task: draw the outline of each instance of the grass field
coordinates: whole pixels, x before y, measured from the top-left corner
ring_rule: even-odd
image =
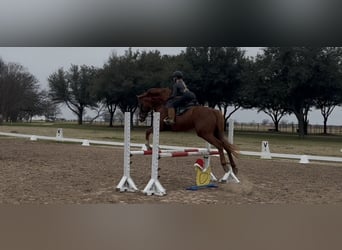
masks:
[[[272,153],[285,153],[298,154],[321,155],[342,157],[342,136],[338,135],[330,135],[326,136],[318,135],[310,135],[301,140],[296,134],[265,132],[250,132],[237,130],[234,134],[234,144],[238,146],[240,150],[247,151],[261,151],[261,141],[268,141]],[[75,138],[124,142],[123,126],[111,128],[104,125],[83,125],[81,126],[73,124],[35,123],[17,123],[19,124],[4,125],[0,126],[0,132],[7,132],[29,134],[35,135],[54,136],[56,135],[57,128],[63,128],[64,137]],[[204,141],[196,135],[192,130],[188,132],[180,132],[176,133],[170,132],[162,132],[160,138],[160,144],[167,145],[194,147],[205,147]],[[133,143],[145,143],[145,127],[132,128],[131,138]]]

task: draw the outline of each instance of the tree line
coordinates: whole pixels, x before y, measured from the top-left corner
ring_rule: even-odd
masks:
[[[15,122],[19,120],[29,120],[36,115],[43,115],[49,118],[55,117],[58,112],[57,104],[52,101],[47,91],[39,89],[38,80],[21,65],[16,63],[5,63],[0,57],[0,121]]]
[[[257,108],[259,112],[264,112],[273,120],[277,132],[280,119],[287,114],[294,114],[298,121],[299,136],[304,136],[307,132],[307,127],[309,123],[309,112],[313,107],[321,110],[325,129],[329,116],[335,107],[342,104],[342,53],[341,48],[333,47],[268,47],[255,57],[247,57],[245,51],[236,47],[188,47],[178,55],[162,55],[158,50],[150,51],[135,51],[128,49],[125,54],[120,56],[114,53],[110,55],[106,63],[100,68],[84,65],[73,65],[68,69],[61,68],[51,74],[48,79],[49,86],[48,95],[52,103],[64,103],[78,118],[78,123],[81,124],[86,108],[97,110],[99,115],[104,108],[110,114],[109,125],[113,125],[112,121],[116,110],[135,112],[138,107],[136,96],[152,87],[172,87],[170,76],[174,70],[181,70],[184,74],[186,84],[196,95],[200,104],[218,108],[222,111],[226,120],[236,111],[241,108]],[[0,83],[1,89],[3,79]]]

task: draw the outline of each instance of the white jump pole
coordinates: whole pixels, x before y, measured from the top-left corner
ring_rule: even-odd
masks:
[[[229,119],[228,134],[228,142],[232,144],[233,144],[234,138],[234,119]]]
[[[125,117],[124,138],[124,174],[121,180],[117,186],[116,189],[121,192],[126,191],[132,192],[139,191],[130,175],[130,166],[131,162],[130,157],[130,147],[131,145],[130,140],[131,142],[130,133],[131,128],[130,119],[130,112],[125,112]]]
[[[203,156],[204,160],[204,167],[202,171],[205,172],[208,168],[210,165],[210,154]],[[210,175],[211,181],[216,181],[218,180],[214,174],[210,171]],[[208,154],[211,150],[211,144],[207,142],[206,143],[206,147]]]
[[[160,113],[158,112],[153,112],[153,142],[152,155],[151,174],[151,178],[150,180],[146,186],[143,191],[144,194],[149,195],[156,195],[161,196],[166,195],[166,191],[159,181],[158,178],[158,169],[159,147],[159,138],[160,130],[159,132],[160,124]]]

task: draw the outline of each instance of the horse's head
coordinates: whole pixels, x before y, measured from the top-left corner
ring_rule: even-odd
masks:
[[[149,112],[153,109],[152,104],[152,98],[149,96],[148,96],[147,92],[146,92],[142,94],[137,96],[138,100],[139,108],[139,120],[140,122],[144,122],[146,120],[146,116],[147,118]]]
[[[150,111],[159,109],[162,105],[163,106],[169,97],[171,92],[168,88],[152,88],[142,94],[137,96],[138,100],[139,108],[139,121],[141,122],[145,121],[147,116]]]

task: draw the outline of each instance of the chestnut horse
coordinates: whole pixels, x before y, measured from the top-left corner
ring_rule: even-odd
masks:
[[[230,170],[224,154],[224,149],[226,151],[234,174],[237,174],[238,170],[234,161],[233,156],[237,157],[237,150],[235,146],[229,143],[224,134],[224,119],[220,111],[210,108],[202,106],[193,106],[180,116],[176,116],[174,125],[166,125],[163,121],[167,116],[167,109],[165,105],[171,94],[171,90],[168,88],[152,88],[137,97],[139,104],[139,121],[144,122],[147,116],[150,111],[160,112],[160,131],[187,131],[193,129],[196,131],[197,135],[216,147],[219,151],[220,161],[223,168],[226,173]],[[147,147],[150,148],[150,143],[149,138],[151,133],[153,132],[153,128],[149,128],[146,132]]]

